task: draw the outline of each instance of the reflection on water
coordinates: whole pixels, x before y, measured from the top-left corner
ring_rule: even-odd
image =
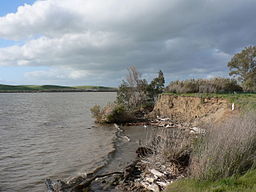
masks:
[[[44,180],[49,177],[54,178],[67,178],[68,176],[77,174],[84,171],[93,170],[102,165],[106,159],[108,153],[113,150],[113,143],[114,128],[98,127],[92,128],[93,124],[89,108],[95,104],[105,104],[115,99],[116,93],[26,93],[20,94],[0,94],[0,191],[43,191],[44,187]]]

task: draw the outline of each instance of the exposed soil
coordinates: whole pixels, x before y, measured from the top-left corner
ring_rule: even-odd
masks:
[[[159,96],[159,98],[155,105],[153,111],[149,115],[150,118],[154,119],[157,117],[164,117],[169,118],[173,121],[178,123],[187,124],[190,126],[197,126],[203,123],[212,122],[210,123],[218,122],[222,121],[231,115],[237,113],[237,110],[231,111],[232,103],[224,99],[220,98],[204,98],[188,96],[177,96],[165,94]]]

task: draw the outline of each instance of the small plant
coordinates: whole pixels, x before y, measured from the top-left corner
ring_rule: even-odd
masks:
[[[113,105],[111,112],[106,116],[106,122],[109,123],[121,123],[125,122],[133,120],[132,119],[132,115],[129,113],[128,112],[123,105]]]
[[[98,123],[122,123],[130,121],[132,121],[133,117],[134,116],[130,113],[128,111],[123,105],[115,104],[109,104],[102,108],[98,105],[93,106],[90,110],[91,110],[92,116],[97,120],[94,120]]]
[[[154,132],[152,132],[149,136],[149,138],[147,138],[148,142],[146,146],[153,150],[153,155],[148,159],[151,160],[152,164],[156,166],[160,163],[163,165],[172,163],[177,168],[175,172],[176,172],[177,175],[179,171],[185,171],[189,164],[190,159],[191,147],[192,140],[189,137],[188,133],[185,132],[179,129],[173,129],[159,128]]]
[[[101,108],[99,105],[95,105],[90,109],[92,116],[92,117],[96,119],[96,122],[98,122],[102,119],[102,115]]]

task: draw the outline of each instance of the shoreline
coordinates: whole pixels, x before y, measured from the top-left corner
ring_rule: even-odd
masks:
[[[46,180],[46,185],[49,191],[59,191],[53,189],[62,187],[65,189],[62,191],[70,191],[66,189],[78,184],[84,182],[89,179],[89,180],[98,175],[102,175],[111,173],[116,172],[122,173],[124,169],[132,163],[137,157],[136,150],[139,146],[139,140],[144,140],[141,142],[146,142],[146,138],[145,136],[147,130],[142,126],[120,126],[122,127],[116,130],[115,137],[113,141],[114,146],[114,150],[109,153],[106,158],[106,164],[91,171],[87,173],[83,173],[77,176],[71,176],[63,180]],[[94,192],[101,192],[105,188],[105,184],[102,185],[99,183],[92,182],[91,186]],[[111,190],[106,190],[109,191]]]
[[[216,120],[221,120],[217,118],[226,112],[232,114],[227,101],[223,99],[207,99],[195,98],[164,96],[162,95],[157,104],[156,103],[153,111],[142,121],[124,124],[131,127],[136,126],[140,126],[145,129],[152,127],[158,127],[158,131],[151,138],[147,138],[147,143],[139,146],[133,151],[136,155],[129,163],[127,166],[117,167],[119,169],[100,171],[91,176],[84,177],[82,182],[75,184],[73,192],[81,192],[85,190],[92,192],[132,191],[139,192],[150,191],[159,192],[165,190],[168,185],[179,178],[183,178],[187,176],[189,163],[192,150],[191,147],[192,140],[199,135],[203,135],[207,132],[198,122],[208,122],[212,118]],[[117,132],[122,133],[122,130],[116,125]],[[171,151],[176,151],[172,154],[168,153]],[[125,158],[125,156],[121,156],[121,160]],[[195,106],[191,110],[191,105]]]
[[[185,167],[173,162],[159,162],[152,159],[148,146],[147,139],[144,134],[146,130],[150,136],[156,133],[155,130],[159,130],[160,126],[149,126],[145,129],[145,126],[125,126],[120,129],[118,125],[116,132],[116,137],[114,142],[115,148],[109,155],[107,164],[97,169],[92,173],[81,175],[66,181],[56,181],[46,180],[46,184],[49,192],[57,192],[59,188],[64,192],[68,191],[79,192],[86,190],[92,192],[133,191],[141,192],[145,190],[158,192],[164,189],[169,184],[176,180],[185,176]],[[131,133],[137,133],[140,129],[144,131],[139,137],[133,137]],[[162,128],[171,131],[180,129],[175,127],[174,129],[164,127]],[[144,137],[143,145],[139,144],[141,137]],[[135,129],[129,133],[128,129]],[[135,142],[138,145],[135,147]],[[130,146],[134,143],[133,147]]]
[[[12,91],[1,91],[0,89],[0,93],[58,93],[73,92],[118,92],[115,90],[28,90],[16,91],[18,90]]]

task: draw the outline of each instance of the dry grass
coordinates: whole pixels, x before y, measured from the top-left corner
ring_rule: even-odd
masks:
[[[172,162],[179,166],[189,170],[189,174],[194,178],[202,180],[214,180],[240,174],[243,174],[249,170],[256,168],[256,113],[253,111],[232,118],[227,121],[217,125],[207,125],[207,132],[205,135],[199,136],[196,139],[190,135],[185,131],[181,131],[180,129],[171,129],[161,128],[152,133],[148,138],[147,146],[154,150],[154,154],[150,158],[152,164],[166,164],[166,162]]]
[[[215,180],[220,178],[224,178],[230,176],[238,174],[242,174],[249,170],[256,167],[256,115],[255,111],[243,114],[243,116],[235,117],[225,122],[220,125],[214,125],[208,126],[208,132],[206,136],[199,139],[197,144],[194,150],[190,167],[192,176],[199,179]]]
[[[153,166],[153,167],[157,167],[160,165],[173,165],[178,169],[182,169],[188,166],[190,153],[191,153],[191,140],[187,132],[183,131],[180,129],[176,129],[158,128],[158,129],[151,133],[148,137],[148,143],[145,145],[147,146],[153,150],[153,155],[148,158]],[[178,174],[177,171],[176,174]]]

